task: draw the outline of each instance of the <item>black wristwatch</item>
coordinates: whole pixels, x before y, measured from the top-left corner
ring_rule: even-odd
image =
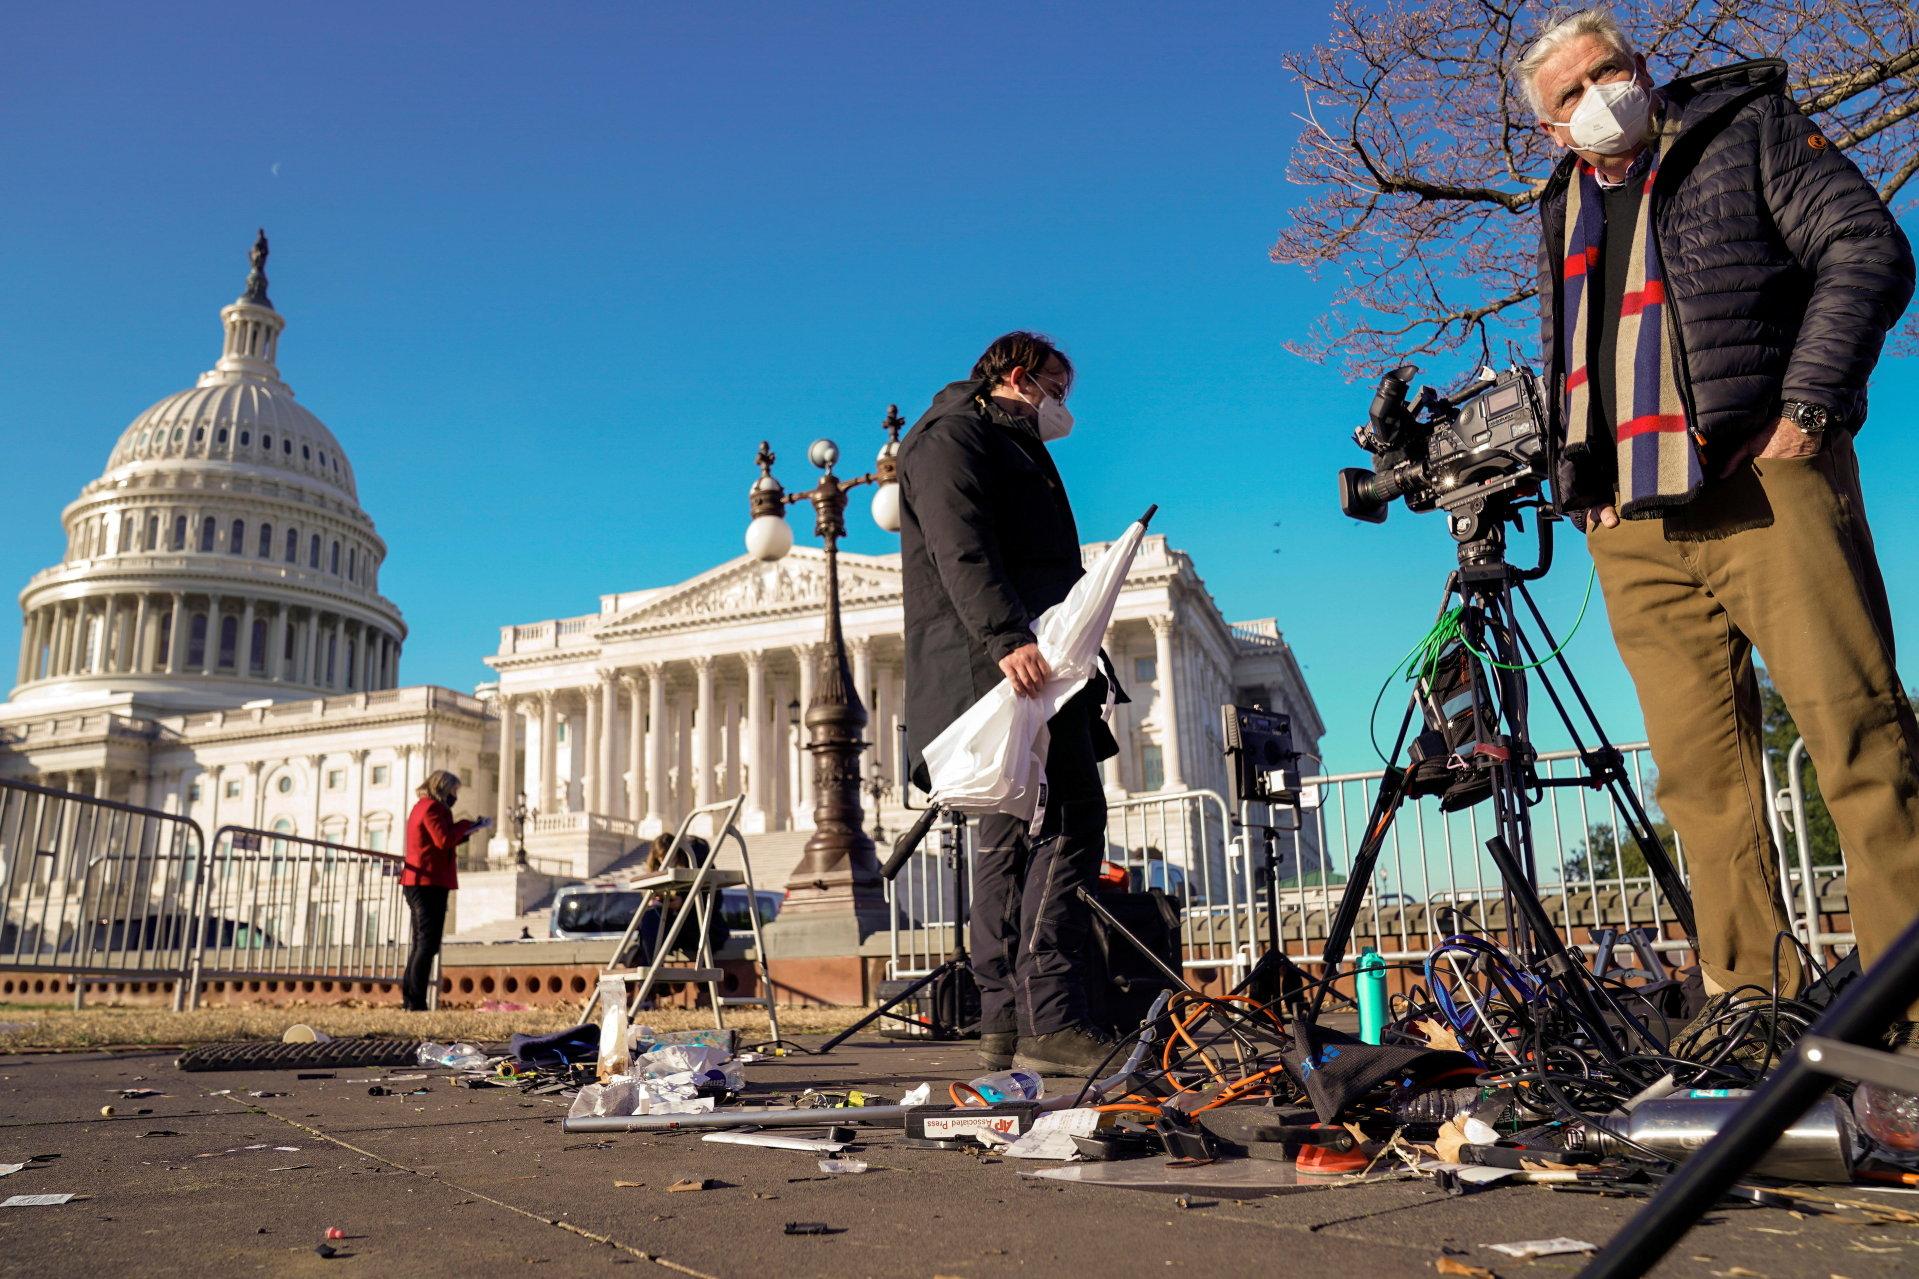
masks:
[[[1781,416],[1790,420],[1805,434],[1816,437],[1821,436],[1831,427],[1837,425],[1836,415],[1825,406],[1798,400],[1785,400],[1781,406]]]

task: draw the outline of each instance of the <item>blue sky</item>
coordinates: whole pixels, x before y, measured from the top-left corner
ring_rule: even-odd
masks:
[[[239,293],[255,225],[273,237],[272,296],[289,319],[281,371],[346,446],[390,555],[382,582],[411,625],[401,678],[470,688],[504,623],[592,611],[600,593],[673,582],[739,551],[755,443],[771,439],[794,486],[808,440],[830,433],[856,463],[876,449],[887,403],[912,416],[998,332],[1021,325],[1053,332],[1079,364],[1076,434],[1055,448],[1087,538],[1112,535],[1151,501],[1230,618],[1278,615],[1328,720],[1328,764],[1368,767],[1365,718],[1384,673],[1428,625],[1454,551],[1438,517],[1396,512],[1378,529],[1339,515],[1332,475],[1363,460],[1348,438],[1369,393],[1284,351],[1323,306],[1324,290],[1265,254],[1298,190],[1283,176],[1301,96],[1279,62],[1324,35],[1324,17],[1307,5],[508,5],[34,6],[11,14],[0,56],[3,101],[0,352],[0,581],[16,586],[61,555],[59,518],[135,413],[213,363],[219,307]],[[1903,359],[1882,366],[1861,451],[1876,536],[1903,632],[1919,617],[1919,508],[1895,497],[1919,471],[1919,440],[1906,421],[1919,370]],[[1639,733],[1639,714],[1597,603],[1570,652],[1618,737]],[[1550,619],[1569,624],[1585,588],[1587,560],[1575,544],[1536,593]],[[891,549],[861,511],[850,549]],[[12,671],[19,628],[0,630],[0,670]]]

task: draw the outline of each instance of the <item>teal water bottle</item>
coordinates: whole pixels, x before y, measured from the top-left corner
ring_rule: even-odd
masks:
[[[1360,1038],[1367,1044],[1380,1045],[1387,1017],[1386,975],[1384,961],[1375,949],[1368,947],[1361,952],[1356,964],[1357,977],[1356,990],[1360,1021]]]

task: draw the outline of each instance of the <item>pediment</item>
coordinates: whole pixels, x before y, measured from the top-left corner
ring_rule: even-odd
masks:
[[[826,568],[824,551],[797,547],[781,560],[769,563],[742,556],[657,595],[632,610],[607,618],[596,629],[602,639],[678,629],[709,628],[717,623],[821,613],[826,605]],[[843,608],[898,602],[901,597],[901,573],[896,558],[839,554],[840,597]]]

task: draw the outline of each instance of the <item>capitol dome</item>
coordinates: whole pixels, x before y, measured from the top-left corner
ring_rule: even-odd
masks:
[[[220,359],[194,386],[161,399],[136,417],[115,443],[105,469],[62,513],[68,546],[63,562],[34,576],[20,595],[25,616],[17,699],[54,699],[127,691],[158,708],[188,710],[396,686],[404,625],[398,608],[378,593],[378,572],[387,548],[358,502],[353,469],[335,437],[281,379],[276,362],[284,320],[267,297],[265,233],[259,235],[244,295],[221,310],[225,341]]]

